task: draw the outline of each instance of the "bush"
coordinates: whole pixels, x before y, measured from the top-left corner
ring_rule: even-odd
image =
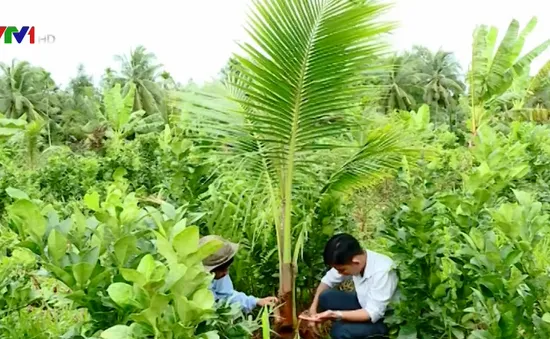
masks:
[[[550,303],[547,295],[550,285],[550,247],[547,238],[550,232],[548,206],[536,200],[536,194],[521,190],[516,187],[536,187],[533,179],[541,174],[534,164],[544,151],[532,143],[518,142],[516,135],[505,136],[483,127],[474,148],[460,150],[472,155],[475,162],[467,170],[453,161],[441,162],[436,166],[426,168],[421,175],[409,178],[408,187],[414,187],[411,199],[389,216],[388,223],[382,232],[397,264],[400,280],[401,299],[395,306],[395,313],[387,320],[398,327],[400,336],[427,338],[448,336],[458,338],[547,338],[550,334]],[[463,177],[462,184],[439,191],[432,187],[443,187],[439,181],[448,176],[444,172],[459,174]]]

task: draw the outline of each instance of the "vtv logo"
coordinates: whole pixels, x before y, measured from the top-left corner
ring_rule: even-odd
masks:
[[[27,34],[29,37],[29,41],[31,44],[35,44],[35,26],[24,26],[20,29],[14,26],[0,26],[0,39],[3,37],[4,44],[12,44],[12,42],[14,37],[18,44],[21,44]]]

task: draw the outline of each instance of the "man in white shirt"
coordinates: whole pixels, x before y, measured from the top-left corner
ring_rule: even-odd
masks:
[[[368,250],[364,250],[356,239],[348,234],[339,234],[332,237],[325,246],[324,255],[324,262],[331,268],[322,279],[309,311],[309,315],[304,315],[300,318],[316,323],[330,320],[334,321],[331,333],[331,337],[335,339],[359,339],[384,336],[388,334],[388,329],[382,321],[387,307],[393,297],[397,287],[398,279],[393,266],[393,261],[387,256]],[[355,292],[346,292],[332,289],[347,279],[352,279],[355,286]]]

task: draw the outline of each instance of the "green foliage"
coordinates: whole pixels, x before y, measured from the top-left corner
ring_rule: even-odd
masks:
[[[254,45],[242,44],[242,53],[231,57],[219,80],[201,85],[177,83],[142,45],[121,58],[118,69],[107,69],[98,88],[82,66],[67,88],[56,87],[49,73],[24,61],[0,65],[0,241],[0,338],[251,338],[261,317],[263,337],[270,337],[269,310],[245,317],[235,304],[215,303],[208,289],[212,277],[204,272],[199,260],[215,249],[214,244],[199,248],[198,235],[219,234],[242,245],[230,271],[236,289],[259,297],[277,294],[281,261],[295,273],[296,307],[305,309],[325,268],[320,254],[328,238],[339,231],[354,233],[371,248],[394,257],[399,269],[402,300],[387,319],[402,338],[547,338],[550,324],[549,283],[550,130],[547,125],[550,107],[550,62],[531,77],[529,66],[550,44],[548,40],[524,54],[524,43],[537,24],[533,18],[521,32],[517,21],[512,21],[501,42],[497,42],[497,29],[481,26],[474,32],[472,58],[468,74],[463,74],[453,53],[416,46],[411,50],[388,55],[385,34],[394,25],[377,19],[389,7],[375,1],[322,0],[306,1],[258,0],[248,26]]]
[[[102,329],[101,338],[146,338],[150,335],[160,338],[176,338],[217,337],[216,329],[208,326],[199,334],[196,328],[203,322],[217,318],[213,295],[208,289],[212,276],[202,267],[202,259],[215,252],[222,244],[218,242],[210,242],[199,246],[199,231],[196,226],[188,225],[187,209],[183,206],[177,209],[168,203],[162,203],[159,210],[150,206],[141,207],[135,193],[125,193],[128,185],[122,178],[124,171],[116,171],[114,184],[108,187],[105,198],[101,201],[99,193],[92,191],[83,197],[87,212],[76,209],[69,218],[61,219],[52,206],[33,201],[22,191],[10,190],[16,201],[8,207],[9,227],[18,234],[19,246],[29,249],[39,258],[41,266],[71,290],[66,297],[74,302],[76,307],[85,309],[90,315],[92,321],[88,329],[83,329],[88,335]],[[18,288],[16,292],[21,293],[25,290]]]
[[[73,325],[75,320],[84,321],[85,315],[70,309],[67,300],[56,295],[55,291],[61,287],[55,280],[42,277],[37,270],[38,264],[36,259],[32,252],[25,248],[20,247],[17,235],[8,229],[0,226],[0,335],[4,338],[22,338],[26,337],[43,338],[59,337]],[[11,194],[15,195],[23,193],[12,188]]]
[[[4,116],[0,114],[0,138],[5,139],[10,137],[14,135],[23,129],[25,125],[25,121],[20,119],[10,119],[4,118]]]
[[[457,338],[545,338],[549,335],[550,325],[542,320],[550,309],[547,299],[550,280],[547,274],[549,252],[548,241],[548,207],[537,200],[538,183],[533,179],[542,174],[533,160],[548,152],[537,144],[526,140],[539,134],[536,128],[530,127],[529,138],[522,132],[522,141],[517,140],[517,135],[504,136],[486,127],[481,130],[474,149],[450,149],[446,153],[469,152],[474,160],[467,168],[449,160],[426,166],[423,174],[408,178],[408,187],[414,187],[411,198],[389,217],[391,221],[382,232],[388,243],[388,248],[398,265],[402,298],[396,306],[391,322],[400,325],[399,335],[423,338],[446,336]],[[460,185],[441,190],[439,173],[446,171],[462,176]]]

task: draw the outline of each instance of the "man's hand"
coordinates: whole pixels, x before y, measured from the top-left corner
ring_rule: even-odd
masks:
[[[318,335],[320,334],[319,329],[320,322],[316,321],[317,313],[317,308],[312,305],[309,310],[307,310],[300,314],[299,317],[301,320],[306,321],[308,325],[315,334]]]
[[[330,320],[336,320],[340,319],[340,315],[338,311],[335,311],[329,310],[321,313],[311,314],[308,312],[306,312],[300,315],[300,318],[310,323],[310,325],[314,325],[320,323]]]
[[[276,305],[274,304],[278,303],[278,299],[276,297],[270,296],[271,297],[267,297],[260,299],[258,299],[257,304],[258,306],[263,307],[269,305]]]
[[[322,322],[330,320],[337,320],[339,319],[339,315],[337,311],[327,310],[327,311],[320,313],[315,316],[318,321]]]

